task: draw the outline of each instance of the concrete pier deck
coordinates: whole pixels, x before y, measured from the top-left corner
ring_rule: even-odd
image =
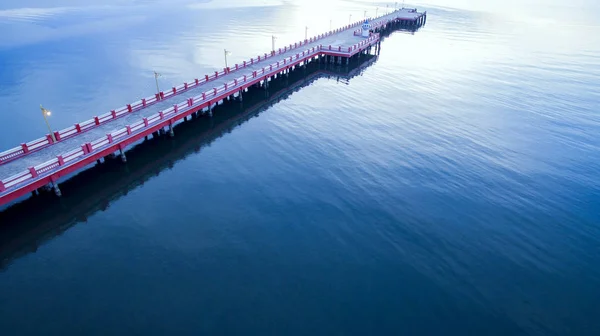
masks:
[[[249,60],[183,84],[168,91],[149,97],[55,133],[56,142],[49,135],[7,151],[0,153],[0,205],[22,196],[44,185],[52,184],[60,195],[56,184],[59,178],[116,151],[120,152],[125,161],[124,150],[126,146],[165,127],[172,129],[173,123],[193,113],[201,113],[210,109],[221,100],[240,95],[252,85],[267,85],[271,77],[321,57],[339,62],[364,52],[379,43],[379,36],[376,32],[393,22],[398,23],[420,25],[425,22],[426,14],[413,10],[401,9],[371,20],[373,31],[368,38],[355,34],[362,21],[302,41],[287,45]]]

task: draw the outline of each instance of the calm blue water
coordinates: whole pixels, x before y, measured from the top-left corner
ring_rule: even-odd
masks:
[[[284,83],[267,100],[257,92],[243,105],[224,105],[214,120],[200,119],[177,128],[175,139],[154,138],[130,151],[128,166],[108,161],[62,184],[64,198],[41,197],[0,213],[0,335],[225,334],[254,335],[600,335],[600,136],[600,6],[592,0],[564,1],[436,1],[413,4],[429,13],[427,25],[416,33],[396,32],[384,40],[380,56],[361,71],[335,76],[316,69],[290,77],[289,84],[300,90],[287,92]],[[339,25],[387,3],[304,1],[224,1],[192,4],[188,1],[109,1],[97,6],[78,1],[9,0],[0,5],[0,122],[4,126],[0,146],[5,149],[46,132],[37,106],[41,103],[53,110],[52,126],[60,129],[153,92],[153,69],[162,73],[161,86],[175,85],[223,66],[223,48],[231,49],[236,62],[270,49],[272,33],[283,43],[303,38],[305,25],[314,33]]]

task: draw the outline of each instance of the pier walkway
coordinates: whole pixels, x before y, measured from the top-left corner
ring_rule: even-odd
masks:
[[[364,38],[361,33],[362,21],[292,44],[194,80],[101,115],[54,133],[54,137],[50,134],[7,151],[0,153],[0,206],[23,196],[45,185],[52,185],[59,196],[60,190],[57,183],[60,178],[76,171],[108,155],[119,152],[123,161],[126,161],[125,147],[151,134],[155,135],[167,128],[172,137],[174,123],[193,114],[205,113],[212,117],[212,108],[225,99],[243,99],[243,93],[251,86],[268,86],[271,79],[292,69],[318,59],[322,61],[341,63],[368,51],[379,43],[379,31],[392,24],[408,26],[419,26],[425,23],[427,13],[420,13],[415,10],[403,9],[370,20],[371,32]]]

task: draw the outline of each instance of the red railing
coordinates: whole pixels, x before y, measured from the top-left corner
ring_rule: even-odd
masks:
[[[254,71],[249,75],[241,76],[223,85],[204,92],[171,107],[111,133],[91,142],[83,144],[78,148],[57,156],[52,159],[14,175],[0,181],[0,193],[17,187],[27,181],[36,179],[41,176],[45,176],[81,160],[103,149],[116,145],[125,140],[133,137],[149,128],[155,127],[176,116],[185,113],[206,103],[212,104],[216,100],[222,99],[238,90],[248,82],[256,82],[261,80],[259,74],[270,76],[276,72],[292,66],[318,54],[324,54],[333,49],[336,54],[344,54],[349,57],[360,51],[361,47],[376,42],[379,38],[379,34],[374,34],[369,38],[349,47],[343,51],[341,45],[336,48],[319,46],[315,46]],[[59,135],[58,139],[69,137],[129,113],[140,107],[144,107],[153,102],[174,95],[181,90],[202,84],[232,71],[228,68],[200,80],[196,79],[193,83],[186,83],[169,91],[158,94],[154,97],[149,97],[106,114],[95,117],[91,119],[55,133]],[[38,139],[23,145],[16,150],[27,153],[53,140],[48,134],[45,138]],[[336,30],[331,32],[317,36],[309,42],[302,41],[291,46],[289,50],[286,45],[280,54],[307,44],[340,31]],[[243,66],[235,65],[235,69],[243,69],[249,64],[253,64],[255,59],[251,59],[249,63],[244,61]],[[273,53],[262,56],[258,56],[257,61],[273,57]],[[360,24],[360,22],[343,28],[344,29]],[[0,155],[11,155],[5,152]]]
[[[182,84],[167,91],[157,93],[153,96],[144,98],[140,100],[109,112],[86,121],[61,130],[53,133],[57,141],[61,141],[78,135],[82,133],[130,113],[140,110],[159,101],[184,92],[189,89],[213,80],[227,74],[245,67],[249,64],[253,64],[274,56],[303,46],[361,24],[360,21],[329,32],[312,37],[307,40],[294,43],[279,49],[277,53],[265,54],[256,58],[252,58],[249,62],[244,61],[243,66],[236,64],[234,69],[228,68],[210,75],[206,75],[203,79],[196,79],[191,82]],[[33,152],[54,144],[53,137],[49,134],[44,137],[0,153],[0,165],[9,162]]]

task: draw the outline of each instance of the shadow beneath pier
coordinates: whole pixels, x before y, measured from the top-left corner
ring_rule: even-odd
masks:
[[[396,21],[398,22],[393,22],[385,26],[384,28],[376,29],[375,32],[379,33],[382,41],[384,41],[386,36],[387,37],[395,32],[399,32],[413,35],[422,28],[426,26],[426,22],[422,24],[410,24],[404,21]]]
[[[87,218],[100,211],[104,211],[114,202],[167,169],[173,168],[175,164],[200,150],[244,123],[305,87],[322,78],[332,78],[346,83],[376,61],[378,57],[371,55],[364,55],[359,59],[352,59],[349,65],[337,66],[316,62],[311,62],[290,72],[287,76],[281,75],[271,81],[267,90],[263,87],[252,87],[243,96],[243,102],[236,99],[226,100],[214,109],[212,118],[201,116],[175,125],[175,138],[170,138],[166,135],[161,135],[141,141],[127,151],[128,162],[124,165],[119,159],[109,159],[88,169],[70,177],[60,184],[64,197],[58,198],[49,191],[43,191],[38,195],[12,206],[0,213],[0,270],[4,269],[17,258],[36,251],[38,247],[79,223],[86,222]]]

